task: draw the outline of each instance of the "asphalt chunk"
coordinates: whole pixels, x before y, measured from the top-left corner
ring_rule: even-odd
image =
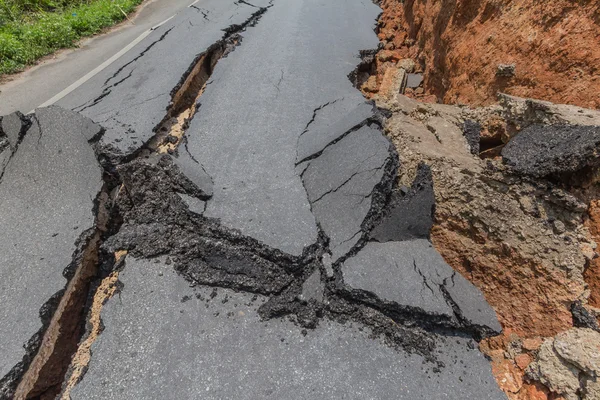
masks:
[[[455,273],[437,252],[428,240],[418,239],[408,241],[380,243],[370,242],[354,256],[345,261],[341,268],[343,280],[347,289],[358,298],[362,298],[358,291],[368,292],[372,296],[362,296],[363,300],[389,308],[404,311],[411,309],[420,311],[431,315],[444,317],[436,321],[456,326],[466,325],[494,332],[502,331],[495,313],[478,290],[461,276]]]
[[[363,398],[430,399],[504,399],[491,374],[489,364],[470,339],[459,336],[448,338],[439,337],[435,351],[444,367],[428,362],[421,356],[397,350],[370,336],[370,329],[355,323],[340,324],[329,319],[313,330],[304,331],[287,320],[261,321],[256,310],[266,299],[224,289],[203,288],[194,290],[166,264],[128,258],[124,270],[118,275],[124,286],[119,296],[109,300],[102,310],[102,318],[105,328],[92,347],[93,357],[86,374],[70,394],[72,399],[178,398],[234,399]],[[183,295],[190,299],[182,303]]]
[[[0,393],[5,394],[18,381],[37,350],[44,330],[67,282],[62,272],[69,267],[78,248],[77,242],[86,237],[95,224],[95,201],[102,186],[102,171],[96,160],[94,151],[88,140],[100,133],[100,126],[88,124],[87,120],[73,112],[55,107],[37,109],[32,123],[6,168],[0,186],[0,229],[3,233],[0,242],[0,272],[3,282],[0,288],[0,344]]]
[[[523,130],[506,145],[502,151],[502,155],[504,162],[518,173],[535,177],[542,177],[553,175],[572,174],[588,166],[598,165],[600,146],[600,127],[596,126],[562,125],[531,125]]]
[[[465,137],[470,148],[472,154],[478,155],[480,151],[481,131],[482,127],[477,121],[469,120],[465,120],[463,127],[463,134]]]
[[[399,241],[418,238],[428,238],[433,222],[435,199],[432,177],[430,167],[422,163],[418,168],[416,176],[410,189],[404,188],[398,188],[392,192],[391,198],[380,220],[370,233],[370,238],[378,242]]]

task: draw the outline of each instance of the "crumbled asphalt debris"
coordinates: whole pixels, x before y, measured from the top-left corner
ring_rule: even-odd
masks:
[[[433,223],[435,201],[432,176],[430,167],[424,164],[418,166],[417,174],[410,189],[404,187],[396,188],[392,193],[391,198],[382,215],[369,235],[370,239],[380,242],[399,241],[420,238],[429,238],[429,233]]]
[[[573,318],[573,326],[580,328],[587,328],[595,330],[600,332],[600,327],[597,320],[595,316],[590,313],[583,305],[581,301],[577,301],[571,304],[571,311]]]
[[[594,126],[566,125],[544,125],[536,124],[525,128],[506,145],[502,151],[502,156],[505,163],[517,173],[539,178],[549,176],[559,178],[573,174],[587,167],[597,166],[600,162],[600,127]]]
[[[477,121],[469,120],[465,120],[463,127],[463,134],[465,137],[470,148],[472,154],[477,155],[479,154],[480,150],[481,129],[482,129],[481,125]]]

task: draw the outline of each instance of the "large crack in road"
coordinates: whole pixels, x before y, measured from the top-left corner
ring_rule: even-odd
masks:
[[[38,109],[32,117],[4,116],[0,140],[8,141],[0,192],[10,194],[0,202],[3,268],[6,278],[0,296],[5,329],[0,329],[3,358],[0,398],[197,398],[314,398],[503,398],[491,374],[489,364],[476,349],[476,341],[501,330],[494,313],[479,291],[447,265],[427,240],[432,216],[431,180],[426,165],[410,190],[397,186],[398,154],[381,130],[385,115],[365,100],[350,80],[361,50],[378,46],[372,27],[380,9],[372,3],[307,0],[293,3],[269,2],[227,2],[209,1],[159,28],[127,56],[59,103],[78,112],[56,107]]]

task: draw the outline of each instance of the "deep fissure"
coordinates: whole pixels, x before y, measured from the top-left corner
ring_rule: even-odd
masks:
[[[86,333],[85,322],[93,304],[84,305],[94,289],[93,281],[101,281],[107,277],[114,268],[113,255],[102,255],[101,246],[106,238],[119,231],[120,216],[107,215],[115,210],[100,212],[108,203],[118,200],[117,196],[120,192],[121,178],[115,171],[115,166],[97,147],[97,158],[104,167],[104,180],[108,183],[99,195],[99,200],[95,207],[96,223],[94,232],[73,260],[79,264],[73,268],[72,277],[68,280],[64,291],[59,292],[46,312],[51,315],[47,325],[42,327],[22,362],[4,379],[9,378],[7,398],[19,399],[37,398],[42,395],[56,396],[63,390],[62,385],[68,370],[80,380],[85,370],[85,366],[77,368],[71,366],[71,359],[79,350],[79,342]],[[172,101],[166,116],[159,126],[158,132],[145,147],[153,152],[173,152],[177,146],[165,150],[165,124],[183,115],[178,145],[184,133],[185,123],[192,118],[195,111],[196,102],[219,59],[225,56],[241,42],[240,32],[256,23],[268,8],[260,8],[244,24],[226,28],[223,38],[197,57],[176,88],[171,93]],[[139,59],[157,43],[165,38],[172,28],[164,33],[133,60],[122,67],[105,82],[105,86],[127,66]],[[127,76],[104,89],[102,94],[80,110],[93,106],[109,94],[111,89],[131,77],[133,68]],[[137,152],[133,158],[148,155],[148,150]],[[102,137],[103,131],[89,141],[95,143]],[[99,267],[107,263],[113,267]],[[68,391],[73,387],[68,385],[64,390]],[[25,125],[23,131],[27,130]]]

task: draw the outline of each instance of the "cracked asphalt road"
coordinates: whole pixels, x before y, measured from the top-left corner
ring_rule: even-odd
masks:
[[[392,144],[381,131],[386,117],[363,97],[348,78],[360,62],[359,51],[379,46],[373,27],[380,10],[374,3],[356,0],[199,1],[151,33],[143,42],[53,106],[29,116],[14,114],[2,118],[0,137],[0,200],[1,256],[0,314],[5,322],[0,329],[0,398],[99,398],[122,399],[206,398],[505,399],[495,382],[488,362],[477,349],[477,340],[501,331],[496,316],[479,291],[449,267],[429,242],[433,203],[430,174],[424,165],[411,190],[395,185],[401,163]]]

